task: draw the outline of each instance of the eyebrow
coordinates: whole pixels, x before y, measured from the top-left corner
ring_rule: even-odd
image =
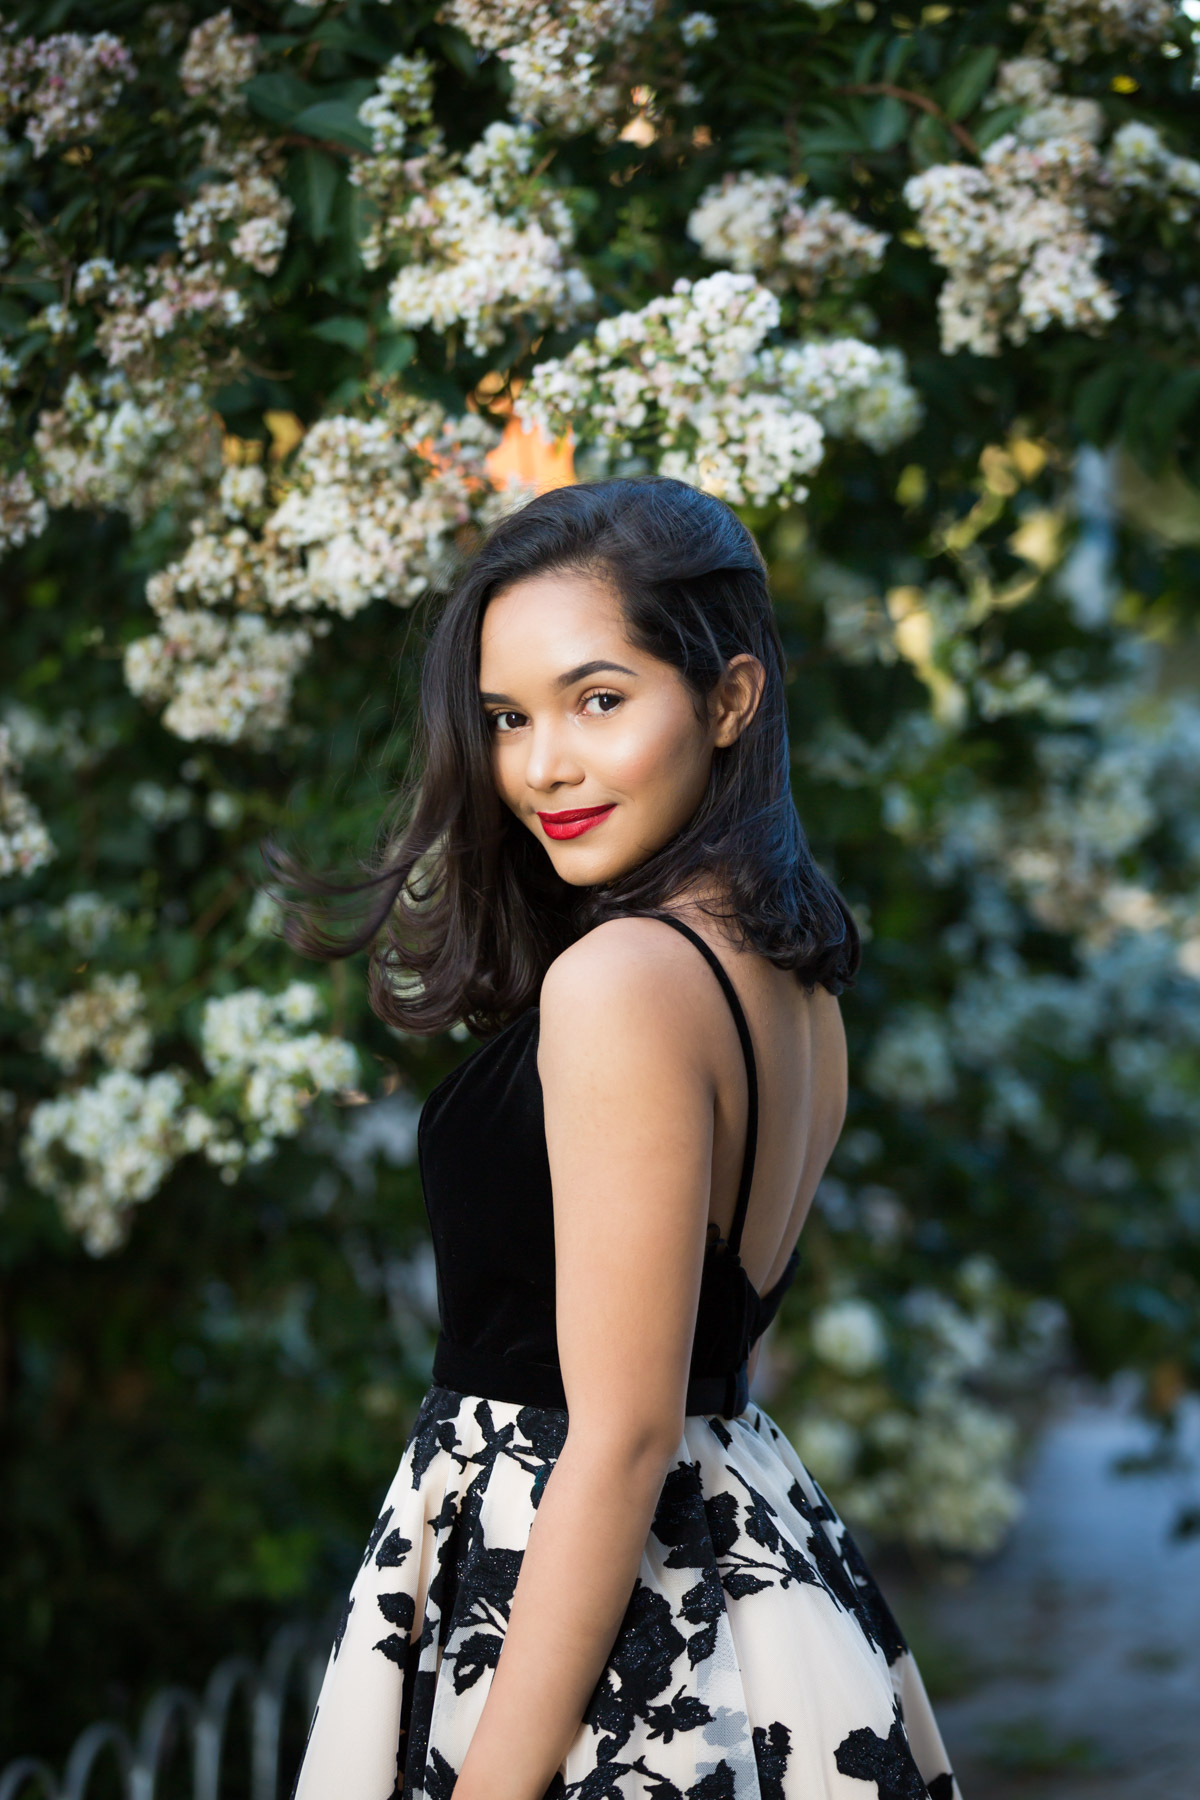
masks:
[[[582,664],[558,676],[554,686],[560,691],[594,674],[606,671],[619,672],[636,678],[637,672],[623,665],[601,659]],[[479,697],[482,702],[488,703],[511,702],[511,697],[500,693],[481,691]]]

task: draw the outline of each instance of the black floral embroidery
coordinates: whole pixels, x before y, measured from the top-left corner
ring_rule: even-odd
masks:
[[[353,1595],[347,1597],[335,1634],[332,1650],[332,1655],[335,1661],[340,1652],[351,1613],[355,1603]]]
[[[383,1510],[377,1519],[369,1537],[362,1559],[363,1568],[369,1562],[378,1544],[386,1531],[389,1522],[394,1512],[394,1507],[389,1506]]]
[[[887,1738],[883,1740],[867,1727],[851,1733],[835,1751],[835,1761],[840,1772],[860,1780],[876,1782],[878,1800],[927,1800],[929,1790],[914,1762],[902,1722],[897,1718]]]
[[[769,1727],[756,1727],[753,1732],[753,1744],[761,1792],[761,1800],[784,1800],[783,1780],[790,1758],[791,1734],[785,1725],[777,1721]]]
[[[376,1568],[395,1568],[400,1566],[412,1548],[411,1540],[404,1538],[399,1531],[393,1531],[387,1536],[379,1547],[375,1558]]]
[[[784,1800],[785,1791],[831,1791],[840,1776],[863,1789],[863,1800],[960,1800],[948,1769],[921,1779],[886,1669],[906,1655],[903,1640],[851,1537],[820,1490],[785,1473],[771,1423],[753,1411],[735,1421],[706,1420],[715,1454],[688,1431],[698,1460],[680,1460],[666,1478],[651,1530],[651,1565],[673,1573],[666,1591],[639,1577],[609,1658],[584,1715],[590,1760],[575,1778],[554,1777],[544,1800]],[[426,1398],[409,1441],[401,1476],[373,1528],[355,1594],[392,1628],[368,1649],[393,1666],[400,1687],[395,1769],[379,1791],[348,1793],[340,1799],[390,1800],[450,1800],[466,1742],[455,1734],[455,1698],[473,1693],[471,1718],[499,1660],[523,1557],[522,1540],[566,1437],[563,1409],[503,1406],[434,1389]],[[739,1644],[760,1617],[781,1630],[778,1598],[801,1588],[813,1597],[796,1619],[828,1618],[828,1629],[859,1634],[870,1645],[879,1682],[865,1686],[863,1722],[836,1745],[816,1746],[796,1730],[811,1708],[757,1725],[740,1710]],[[348,1606],[331,1660],[353,1685],[358,1638],[346,1649]],[[796,1671],[800,1681],[820,1680],[820,1668],[805,1664]],[[417,1613],[418,1571],[428,1571],[421,1612]],[[323,1691],[322,1728],[335,1731]],[[410,1486],[425,1497],[392,1505]],[[300,1781],[297,1800],[327,1800],[327,1795],[306,1793]],[[774,1477],[759,1476],[775,1459]]]

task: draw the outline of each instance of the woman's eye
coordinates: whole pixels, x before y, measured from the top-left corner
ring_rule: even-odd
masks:
[[[582,704],[586,708],[597,702],[597,712],[593,716],[605,716],[613,711],[621,703],[623,696],[610,691],[599,691],[586,697]]]
[[[518,712],[510,710],[500,713],[492,713],[489,717],[492,730],[499,733],[505,733],[517,728],[511,721],[521,721],[524,716]]]

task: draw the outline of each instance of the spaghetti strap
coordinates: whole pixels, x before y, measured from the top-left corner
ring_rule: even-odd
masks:
[[[676,915],[664,912],[624,915],[657,918],[677,929],[691,941],[706,959],[720,983],[733,1015],[745,1061],[748,1094],[746,1136],[741,1175],[733,1217],[727,1241],[733,1253],[738,1254],[747,1213],[756,1157],[758,1114],[758,1089],[756,1065],[751,1037],[745,1014],[732,982],[719,958],[702,936]]]

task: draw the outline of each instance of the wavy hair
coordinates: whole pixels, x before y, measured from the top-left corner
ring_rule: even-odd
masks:
[[[814,862],[791,795],[784,651],[771,607],[764,561],[751,534],[727,505],[677,480],[646,477],[582,484],[546,492],[504,517],[486,537],[438,612],[424,658],[414,756],[372,865],[356,881],[340,882],[312,875],[269,839],[262,848],[271,880],[299,897],[283,899],[285,937],[306,955],[329,959],[370,947],[370,1002],[379,1017],[405,1031],[431,1034],[463,1020],[476,1035],[488,1036],[536,1002],[544,973],[557,954],[595,925],[628,912],[662,909],[698,883],[709,892],[701,908],[733,927],[740,944],[836,994],[854,979],[861,956],[858,930],[844,900]],[[766,678],[758,708],[734,744],[715,750],[706,791],[689,822],[639,866],[603,884],[579,889],[559,878],[544,849],[501,801],[493,781],[491,737],[478,693],[481,624],[490,599],[522,580],[554,571],[579,571],[603,578],[619,597],[630,642],[676,669],[694,696],[699,716],[732,657],[747,652],[764,666]],[[335,914],[356,913],[349,930],[330,931],[330,904]]]

